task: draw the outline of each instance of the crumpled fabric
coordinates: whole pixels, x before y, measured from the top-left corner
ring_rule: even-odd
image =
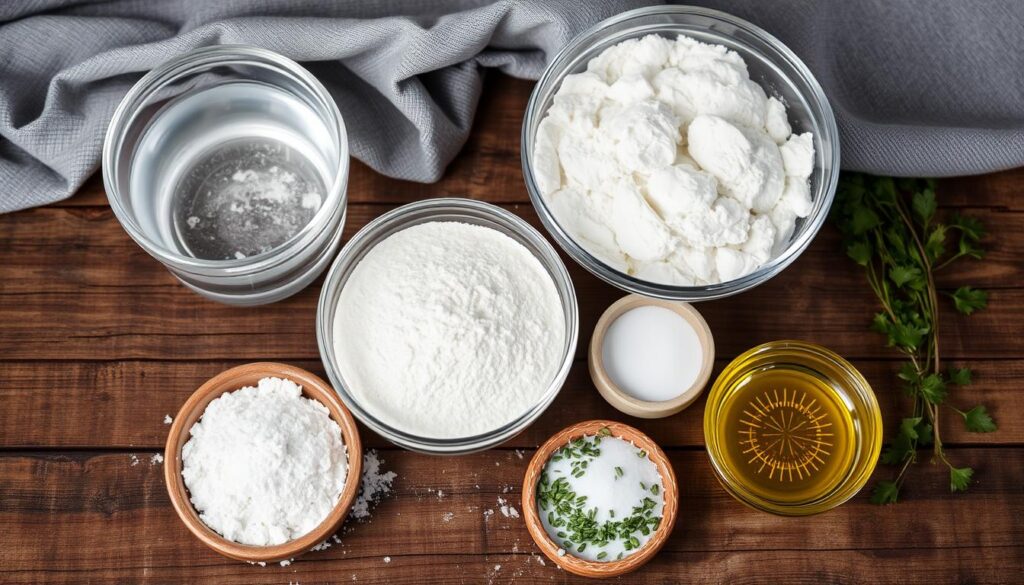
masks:
[[[495,69],[517,77],[537,79],[552,56],[575,35],[603,18],[649,3],[630,0],[563,1],[503,0],[492,3],[463,0],[216,0],[31,0],[0,3],[0,213],[68,198],[98,168],[104,133],[117,103],[142,74],[165,60],[198,47],[232,42],[269,48],[304,64],[331,91],[346,121],[352,155],[387,176],[423,182],[437,181],[468,137],[486,70]],[[1016,0],[941,0],[907,3],[855,0],[840,2],[733,0],[698,2],[746,18],[777,36],[807,62],[827,93],[839,121],[843,168],[879,174],[933,176],[979,173],[1024,165],[1024,4]]]

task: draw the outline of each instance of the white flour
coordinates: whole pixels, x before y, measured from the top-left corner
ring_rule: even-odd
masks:
[[[723,282],[748,274],[787,245],[798,217],[806,217],[812,209],[808,179],[813,170],[812,134],[792,135],[784,104],[750,80],[745,62],[736,52],[681,36],[674,40],[651,35],[611,46],[589,62],[586,72],[566,76],[553,98],[553,104],[539,126],[534,155],[537,184],[557,220],[581,246],[613,268],[648,281],[686,286]]]
[[[564,340],[564,317],[555,284],[538,260],[522,245],[494,229],[453,222],[432,222],[409,227],[390,236],[370,250],[353,271],[340,294],[334,325],[334,349],[341,373],[355,398],[371,415],[405,432],[436,438],[464,437],[486,432],[502,426],[526,412],[548,388],[558,370]]]
[[[330,417],[327,408],[318,402],[301,396],[301,387],[289,380],[265,377],[254,387],[247,387],[224,394],[209,404],[202,417],[190,430],[191,438],[182,448],[183,478],[193,503],[205,524],[228,539],[244,544],[261,546],[281,544],[308,533],[327,517],[339,498],[346,481],[347,457],[340,428]]]

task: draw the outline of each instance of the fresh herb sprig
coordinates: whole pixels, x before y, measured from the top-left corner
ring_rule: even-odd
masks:
[[[842,234],[847,255],[866,270],[868,282],[883,308],[873,318],[872,329],[886,336],[889,344],[909,359],[898,372],[906,392],[913,400],[912,415],[902,419],[895,437],[882,454],[882,463],[900,466],[893,480],[882,480],[875,486],[871,499],[872,503],[885,504],[896,502],[908,470],[916,460],[918,447],[931,446],[934,458],[949,468],[951,492],[967,490],[974,471],[969,467],[956,467],[944,453],[939,424],[942,406],[948,408],[960,416],[969,432],[990,432],[997,429],[983,404],[965,411],[948,404],[950,387],[971,384],[971,369],[951,367],[944,371],[940,357],[939,330],[939,292],[933,275],[961,258],[983,259],[985,252],[979,243],[986,231],[977,219],[956,214],[945,223],[938,221],[934,180],[896,179],[847,173],[841,179],[833,216]],[[950,295],[957,312],[968,315],[987,306],[987,292],[963,285]]]

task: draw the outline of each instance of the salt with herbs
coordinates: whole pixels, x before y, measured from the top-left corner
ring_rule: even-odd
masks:
[[[544,468],[537,490],[538,506],[542,523],[552,540],[570,554],[589,561],[612,561],[627,557],[642,548],[650,539],[660,524],[664,506],[663,483],[657,467],[646,452],[625,440],[612,436],[608,429],[603,429],[598,435],[578,438],[555,452]]]

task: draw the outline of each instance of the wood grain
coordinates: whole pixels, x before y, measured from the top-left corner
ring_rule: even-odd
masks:
[[[225,582],[282,583],[290,579],[338,581],[356,573],[358,581],[391,582],[414,579],[416,571],[450,569],[452,573],[418,582],[512,582],[522,583],[575,582],[548,562],[543,567],[533,556],[537,553],[521,519],[503,516],[499,498],[518,507],[519,491],[530,453],[519,459],[514,451],[499,451],[456,458],[432,458],[401,451],[383,452],[387,468],[398,472],[394,493],[374,510],[370,523],[349,523],[341,535],[342,544],[303,556],[290,566],[252,567],[217,556],[189,534],[176,518],[162,485],[162,470],[141,453],[135,466],[127,453],[9,454],[0,457],[0,520],[8,533],[19,534],[19,546],[0,548],[0,582],[139,582],[157,575],[176,582],[214,578]],[[716,483],[703,451],[668,451],[680,484],[680,518],[663,551],[637,575],[656,582],[682,571],[690,583],[811,581],[822,577],[831,582],[863,582],[868,574],[883,581],[898,574],[898,567],[927,558],[932,568],[922,573],[905,573],[900,582],[957,582],[968,574],[1000,583],[996,559],[1002,559],[1003,571],[1024,561],[1024,524],[1005,520],[1024,513],[1019,487],[1024,479],[1024,448],[957,449],[950,454],[958,462],[975,466],[986,479],[974,485],[970,497],[948,495],[938,467],[920,465],[906,502],[881,509],[866,502],[866,493],[834,511],[798,520],[751,511],[734,500]],[[761,559],[757,564],[735,563],[732,558]],[[932,519],[941,519],[956,528],[940,529]],[[883,566],[864,573],[874,562]],[[780,556],[793,562],[782,566]]]
[[[0,280],[0,360],[32,358],[54,352],[64,359],[87,360],[193,358],[211,359],[260,358],[314,359],[319,356],[313,332],[319,285],[312,286],[294,297],[269,306],[242,309],[209,302],[186,289],[128,238],[107,209],[45,209],[0,217],[0,265],[12,276]],[[715,334],[719,356],[731,357],[758,343],[786,336],[819,342],[848,357],[892,357],[876,336],[864,334],[876,305],[856,266],[841,255],[837,238],[830,228],[786,272],[758,288],[755,303],[748,294],[698,306]],[[951,358],[1024,356],[1024,312],[1024,289],[1014,288],[1024,280],[1024,264],[1016,260],[1024,244],[1002,243],[995,244],[988,276],[950,274],[943,283],[951,286],[963,282],[992,289],[991,308],[967,319],[956,316],[945,302],[943,354]],[[604,308],[623,295],[566,259],[580,303],[582,342],[578,354],[583,357],[588,337]],[[350,209],[348,234],[388,207],[364,206]],[[996,234],[1024,233],[1024,214],[1011,213],[1011,221],[990,226]],[[511,208],[536,225],[536,216],[528,206]],[[180,351],[185,337],[189,351]]]
[[[131,241],[108,209],[98,174],[76,196],[48,207],[0,216],[0,522],[0,583],[337,583],[557,583],[580,582],[541,559],[521,520],[500,514],[498,497],[515,504],[531,450],[564,426],[586,419],[608,418],[636,426],[666,448],[680,482],[682,518],[659,556],[623,583],[1013,583],[1024,573],[1024,426],[1020,385],[1024,372],[1024,168],[984,176],[943,180],[938,189],[942,213],[957,211],[978,216],[990,230],[985,262],[966,261],[938,278],[945,291],[966,283],[991,290],[990,308],[969,318],[942,313],[943,356],[975,370],[975,384],[955,390],[951,400],[957,407],[985,403],[1001,425],[995,434],[967,433],[946,410],[943,432],[955,464],[975,466],[977,479],[968,494],[951,496],[942,465],[917,464],[899,505],[881,508],[868,504],[866,492],[836,510],[807,519],[778,518],[744,508],[717,485],[702,448],[703,400],[667,420],[639,420],[620,414],[604,402],[591,384],[584,360],[578,359],[560,396],[536,423],[500,450],[458,458],[435,458],[394,450],[364,427],[363,437],[399,475],[394,496],[380,505],[369,523],[347,525],[342,545],[306,555],[290,566],[256,567],[230,561],[205,549],[176,518],[167,498],[160,467],[149,462],[168,437],[163,415],[173,414],[200,383],[224,369],[256,360],[285,361],[323,375],[313,332],[319,283],[283,303],[247,310],[221,306],[190,293]],[[718,355],[713,376],[736,354],[761,342],[787,337],[819,342],[852,359],[878,393],[887,430],[895,427],[906,407],[895,376],[900,362],[866,326],[876,305],[859,271],[844,257],[836,230],[827,225],[804,255],[776,279],[741,296],[699,305],[715,336]],[[351,171],[346,239],[373,217],[399,204],[449,194],[500,203],[539,227],[523,185],[519,157],[519,128],[532,83],[495,75],[488,81],[472,135],[441,181],[425,185],[382,177],[356,161]],[[581,302],[581,358],[599,314],[622,295],[566,260]]]
[[[4,373],[0,381],[0,450],[28,449],[45,447],[59,449],[115,448],[161,449],[169,428],[162,422],[166,414],[174,415],[192,392],[211,376],[248,360],[175,361],[130,361],[106,362],[8,362],[2,366]],[[575,363],[559,397],[533,425],[505,445],[511,448],[534,448],[572,421],[608,418],[636,426],[664,446],[699,447],[703,445],[702,423],[704,398],[677,415],[665,419],[643,420],[627,416],[610,407],[598,394],[591,381],[584,361]],[[986,434],[968,433],[953,418],[943,429],[944,440],[955,445],[1024,445],[1024,418],[1014,415],[1021,410],[1020,380],[1024,379],[1024,360],[971,360],[957,363],[973,368],[975,380],[971,386],[953,389],[950,402],[963,407],[984,402],[999,422],[999,431]],[[880,401],[886,433],[896,426],[907,407],[898,388],[896,375],[900,362],[888,360],[854,360],[854,365],[867,377]],[[323,377],[323,367],[318,360],[298,360],[290,362]],[[369,447],[383,447],[389,444],[362,426],[362,437]],[[727,362],[719,359],[713,371],[712,380]]]

